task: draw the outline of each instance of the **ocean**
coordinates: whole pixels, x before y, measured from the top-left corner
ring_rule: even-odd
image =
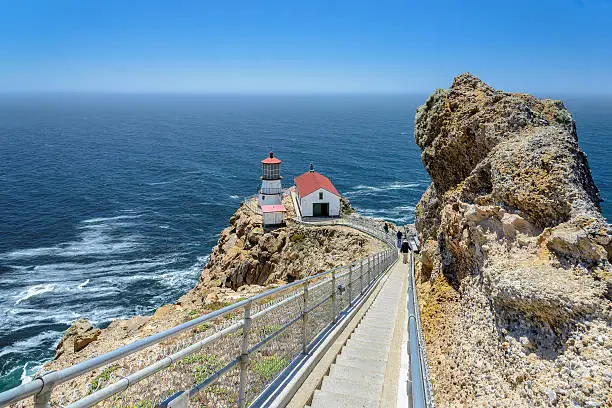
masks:
[[[429,182],[412,135],[415,108],[426,100],[426,95],[181,95],[30,94],[32,95],[0,95],[0,392],[28,380],[44,361],[51,359],[61,335],[77,317],[86,317],[102,328],[114,319],[150,313],[158,306],[174,301],[194,285],[220,232],[245,197],[255,194],[259,183],[260,163],[272,150],[283,161],[282,173],[286,187],[313,162],[315,169],[328,176],[360,213],[403,224],[413,221],[414,208]],[[581,147],[587,152],[595,180],[602,193],[604,216],[612,218],[612,177],[612,99],[572,97],[564,100],[577,122]]]

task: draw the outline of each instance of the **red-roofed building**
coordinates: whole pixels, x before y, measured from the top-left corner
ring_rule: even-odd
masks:
[[[314,217],[327,216],[340,216],[340,194],[328,178],[321,174],[314,171],[311,163],[309,172],[303,174],[295,178],[295,184],[297,188],[297,196],[301,214],[303,217],[316,216]]]

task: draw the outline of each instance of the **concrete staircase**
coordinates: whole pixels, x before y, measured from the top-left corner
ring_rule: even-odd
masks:
[[[403,279],[407,276],[407,267],[399,261],[392,269],[389,277],[382,287],[380,292],[363,318],[342,349],[328,373],[323,379],[320,389],[315,391],[310,407],[315,408],[344,407],[358,408],[363,407],[381,407],[381,397],[386,376],[393,377],[394,384],[397,384],[397,373],[387,373],[389,354],[393,339],[399,302],[402,298]]]

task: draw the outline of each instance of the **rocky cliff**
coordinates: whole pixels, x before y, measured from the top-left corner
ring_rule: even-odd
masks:
[[[612,404],[612,306],[612,236],[610,227],[601,216],[598,190],[593,182],[586,157],[579,147],[574,120],[561,102],[496,90],[470,74],[457,76],[449,90],[436,90],[417,111],[415,121],[415,139],[422,151],[422,160],[433,181],[416,208],[416,225],[423,247],[418,265],[420,302],[435,396],[439,406],[603,406]]]

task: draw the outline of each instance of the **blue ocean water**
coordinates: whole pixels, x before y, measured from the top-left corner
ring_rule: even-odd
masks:
[[[362,96],[182,95],[46,95],[0,95],[0,391],[18,384],[54,354],[55,345],[71,322],[84,315],[101,327],[116,318],[149,313],[162,304],[172,302],[194,285],[220,232],[243,198],[257,192],[261,159],[272,149],[281,160],[285,186],[314,163],[315,169],[328,176],[361,213],[400,223],[412,222],[414,206],[429,183],[413,139],[413,117],[417,106],[425,101],[426,95]],[[612,99],[568,99],[567,105],[577,121],[581,146],[587,152],[596,181],[605,199],[612,199],[612,117]],[[605,215],[610,219],[612,208],[606,200],[603,205]]]

